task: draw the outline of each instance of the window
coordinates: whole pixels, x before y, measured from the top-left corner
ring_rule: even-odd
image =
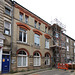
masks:
[[[27,42],[27,31],[25,30],[20,28],[19,35],[19,41],[24,42],[28,43]]]
[[[50,58],[49,54],[46,54],[45,57],[45,65],[50,65]]]
[[[41,22],[40,24],[39,22],[38,29],[40,29]]]
[[[69,39],[67,37],[66,42],[69,42]]]
[[[69,51],[69,46],[67,46],[67,51]]]
[[[75,52],[75,47],[74,49],[74,54]]]
[[[21,22],[23,19],[23,13],[20,12],[19,18]]]
[[[11,10],[9,8],[5,7],[5,13],[10,16],[11,14]]]
[[[48,29],[48,35],[50,33],[50,29]]]
[[[37,34],[35,34],[34,37],[34,42],[36,46],[39,46],[40,44],[40,36]]]
[[[41,64],[41,60],[40,55],[37,51],[34,55],[34,66],[40,66]]]
[[[17,66],[20,67],[24,67],[28,66],[28,61],[27,52],[23,51],[21,51],[18,53],[17,62]]]
[[[49,50],[49,39],[45,38],[45,48],[48,48]]]
[[[74,41],[74,45],[75,47],[75,43]]]
[[[12,34],[11,33],[11,24],[9,22],[5,21],[4,24],[4,33],[8,35]]]
[[[34,26],[36,29],[37,23],[37,21],[36,20]]]
[[[28,17],[29,16],[25,15],[25,23],[29,24],[28,23]]]
[[[45,27],[45,31],[47,34],[47,27]]]
[[[58,32],[57,34],[56,32],[56,38],[60,37],[59,36]]]

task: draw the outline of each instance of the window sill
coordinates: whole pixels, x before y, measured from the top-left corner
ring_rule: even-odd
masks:
[[[19,68],[25,68],[29,66],[27,66],[16,66]]]
[[[42,65],[34,65],[34,67],[40,67]]]
[[[8,35],[4,33],[3,35],[11,37],[11,35]]]
[[[46,48],[45,46],[45,49],[49,50],[51,48]]]
[[[18,41],[16,42],[19,44],[24,44],[30,46],[29,43]]]
[[[4,14],[10,17],[12,16],[10,15],[9,15],[6,13]]]
[[[40,49],[40,46],[38,46],[34,44],[34,47],[38,49]]]

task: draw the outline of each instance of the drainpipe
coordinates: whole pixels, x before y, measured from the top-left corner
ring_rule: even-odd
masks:
[[[11,68],[12,59],[11,61],[12,58],[12,54],[13,42],[13,28],[14,20],[13,22],[14,18],[14,2],[12,0],[12,13],[11,17],[12,17],[11,30],[11,43],[9,44],[11,44],[10,57],[10,70]]]

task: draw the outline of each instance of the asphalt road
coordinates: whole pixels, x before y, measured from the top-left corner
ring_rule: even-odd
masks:
[[[28,75],[71,75],[72,73],[68,71],[60,70],[49,70],[47,71],[39,72],[31,74]]]

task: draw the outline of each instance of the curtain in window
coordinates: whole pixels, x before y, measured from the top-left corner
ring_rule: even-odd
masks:
[[[18,56],[18,66],[22,66],[21,61],[22,63],[22,57]]]
[[[26,66],[26,61],[27,63],[26,58],[26,57],[23,57],[23,66]]]
[[[38,45],[40,44],[40,37],[39,39],[40,36],[36,34],[35,34],[34,38],[34,42]]]

